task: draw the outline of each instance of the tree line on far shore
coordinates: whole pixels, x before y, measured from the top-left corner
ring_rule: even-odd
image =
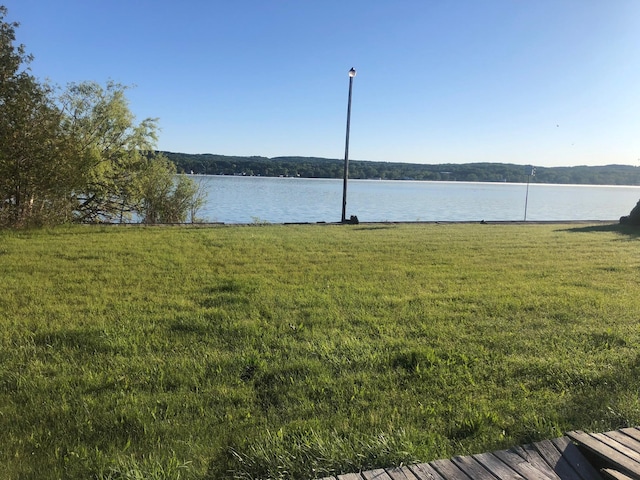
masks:
[[[349,160],[349,178],[358,179],[445,181],[509,182],[514,183],[530,181],[534,183],[612,185],[640,185],[640,168],[628,165],[584,166],[562,167],[535,167],[535,175],[531,176],[532,166],[498,163],[434,164],[419,164]],[[192,154],[169,152],[159,152],[174,163],[180,172],[197,174],[263,176],[274,177],[331,178],[343,178],[344,161],[340,159],[332,159],[313,157],[293,157],[229,156],[213,154]]]

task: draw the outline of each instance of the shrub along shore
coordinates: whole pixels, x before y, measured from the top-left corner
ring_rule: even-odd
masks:
[[[305,478],[491,450],[557,436],[570,429],[602,431],[640,423],[639,230],[600,222],[591,224],[434,224],[264,225],[187,228],[76,226],[37,230],[0,231],[0,323],[0,463],[6,478],[189,478]]]

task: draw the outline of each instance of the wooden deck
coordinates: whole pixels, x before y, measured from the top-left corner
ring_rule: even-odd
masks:
[[[603,479],[626,480],[640,480],[640,428],[625,428],[619,430],[605,433],[589,434],[579,431],[569,432],[563,437],[505,450],[468,456],[460,456],[445,460],[438,460],[427,463],[341,475],[326,478],[321,480],[504,480],[598,480]]]

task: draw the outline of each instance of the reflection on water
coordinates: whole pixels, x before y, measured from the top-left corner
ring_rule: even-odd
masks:
[[[450,182],[386,181],[374,180],[348,180],[347,216],[356,215],[361,222],[398,221],[517,221],[524,219],[526,184]],[[192,179],[203,183],[208,193],[206,204],[199,213],[199,217],[210,222],[239,223],[267,222],[274,223],[301,222],[336,222],[340,220],[342,205],[342,179],[319,179],[213,176],[195,175]],[[529,188],[526,220],[616,220],[623,215],[627,215],[640,198],[640,187],[622,186],[596,186],[531,184]]]

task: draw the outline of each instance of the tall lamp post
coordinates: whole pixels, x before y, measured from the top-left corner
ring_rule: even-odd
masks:
[[[527,183],[525,201],[524,220],[526,223],[527,213],[528,200],[529,186],[530,180],[532,176],[535,176],[536,170],[537,169],[533,166],[528,166],[527,169]]]
[[[349,89],[348,100],[347,117],[346,130],[345,153],[344,164],[343,187],[342,218],[341,219],[342,223],[346,223],[346,209],[347,193],[348,171],[349,138],[350,127],[351,104],[353,79],[356,75],[356,70],[352,68],[348,71],[349,77]]]

